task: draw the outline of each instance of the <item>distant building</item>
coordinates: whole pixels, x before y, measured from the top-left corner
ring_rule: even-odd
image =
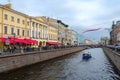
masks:
[[[67,41],[66,35],[66,31],[68,27],[68,25],[67,25],[60,20],[57,20],[58,26],[58,41],[62,43],[64,45],[68,44],[67,43],[66,41]]]
[[[76,31],[72,30],[71,31],[71,36],[72,42],[71,40],[71,45],[78,45],[78,33]]]
[[[117,21],[116,24],[113,22],[112,27],[112,31],[110,33],[110,44],[117,44],[118,43],[120,39],[119,40],[119,36],[120,32],[119,34],[120,30],[120,21]]]
[[[109,44],[109,38],[107,37],[102,37],[101,40],[101,44],[105,45]]]
[[[115,24],[113,20],[112,29],[110,32],[110,43],[111,45],[114,44],[113,41],[114,34],[114,30]]]
[[[78,43],[79,45],[84,43],[84,36],[80,34],[78,34]]]
[[[84,42],[85,45],[91,45],[96,44],[91,40],[85,39]]]

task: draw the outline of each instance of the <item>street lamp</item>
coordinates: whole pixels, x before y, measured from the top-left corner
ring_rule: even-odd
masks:
[[[14,37],[14,47],[15,45],[15,35],[17,34],[13,33]]]

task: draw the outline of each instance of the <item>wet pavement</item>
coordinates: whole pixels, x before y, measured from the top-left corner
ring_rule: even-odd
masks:
[[[51,60],[36,64],[26,67],[22,68],[12,71],[0,74],[0,80],[120,80],[120,74],[118,74],[117,70],[111,63],[107,58],[102,49],[100,48],[96,48],[92,49],[88,49],[78,53],[72,54],[62,57]],[[82,54],[85,52],[89,52],[92,56],[92,58],[88,60],[82,60]]]

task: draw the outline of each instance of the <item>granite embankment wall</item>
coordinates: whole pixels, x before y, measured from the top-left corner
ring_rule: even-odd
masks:
[[[103,49],[105,53],[113,63],[117,68],[120,72],[120,53],[119,53],[114,50],[107,48],[104,47]]]
[[[0,56],[0,73],[15,69],[20,68],[24,66],[30,65],[33,64],[47,60],[51,59],[65,55],[79,51],[81,51],[85,49],[85,47],[76,47],[74,48],[63,49],[57,50],[48,51],[40,52],[36,52],[32,53],[34,52],[29,53],[25,53],[19,54],[21,53],[17,54],[7,55],[8,56],[4,55],[6,56]]]

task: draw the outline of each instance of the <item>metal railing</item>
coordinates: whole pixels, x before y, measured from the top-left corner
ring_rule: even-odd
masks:
[[[46,47],[48,46],[43,47],[39,47],[35,48],[27,47],[14,49],[7,49],[0,52],[0,56],[10,56],[14,55],[27,54],[35,53],[40,52],[54,51],[56,50],[67,49],[79,47],[85,47],[83,46],[77,45],[75,46],[52,46]]]
[[[120,45],[104,45],[104,47],[106,47],[117,52],[120,52]]]

